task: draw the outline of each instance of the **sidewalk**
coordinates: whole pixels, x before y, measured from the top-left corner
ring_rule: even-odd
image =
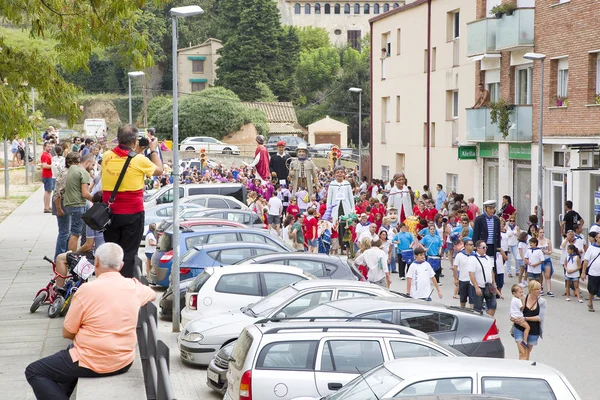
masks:
[[[29,313],[29,308],[37,291],[48,283],[51,276],[51,265],[42,259],[44,255],[53,256],[57,229],[55,216],[41,213],[44,189],[40,188],[24,202],[0,224],[0,254],[2,258],[2,272],[0,276],[0,352],[0,393],[11,393],[11,399],[35,399],[24,375],[25,367],[31,362],[66,348],[70,341],[62,338],[62,318],[49,319],[46,312],[47,307],[42,307],[34,314]]]

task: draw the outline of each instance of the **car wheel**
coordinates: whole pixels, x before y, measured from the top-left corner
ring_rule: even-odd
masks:
[[[189,151],[195,151],[195,148],[193,147],[188,147],[184,150]]]
[[[222,154],[230,155],[232,154],[232,150],[229,148],[225,148],[224,150],[223,148]]]

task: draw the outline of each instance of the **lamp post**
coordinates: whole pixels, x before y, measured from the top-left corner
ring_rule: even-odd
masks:
[[[129,99],[129,124],[132,124],[132,95],[131,82],[131,78],[134,77],[144,76],[145,74],[144,72],[140,71],[134,71],[128,73],[128,79]]]
[[[540,62],[540,90],[539,113],[539,122],[538,145],[538,185],[537,208],[537,215],[539,223],[542,224],[543,218],[542,220],[543,211],[542,213],[543,193],[543,100],[544,78],[544,62],[546,55],[538,53],[526,53],[523,58],[534,61],[539,60]]]
[[[362,101],[362,89],[360,88],[352,87],[348,89],[350,92],[359,94],[358,120],[358,148],[359,158],[358,162],[359,172],[359,180],[362,179],[362,159],[361,161],[362,145],[361,121]]]
[[[180,315],[179,292],[180,283],[179,260],[179,155],[178,126],[178,66],[177,47],[178,43],[177,38],[177,17],[183,18],[200,14],[204,12],[200,6],[194,5],[189,6],[171,8],[170,12],[172,19],[172,51],[173,87],[173,166],[172,170],[173,182],[173,239],[173,254],[171,272],[171,280],[173,287],[173,299],[172,328],[173,332],[179,332],[180,328],[179,313]]]

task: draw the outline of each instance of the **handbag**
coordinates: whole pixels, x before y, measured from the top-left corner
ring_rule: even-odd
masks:
[[[492,285],[494,284],[488,283],[486,282],[483,291],[483,296],[486,298],[491,298],[495,296],[496,294],[496,288]],[[483,272],[484,280],[485,281],[487,281],[485,270],[478,256],[475,257],[477,257],[477,261],[479,262]]]
[[[91,208],[84,213],[81,218],[93,231],[103,232],[110,225],[113,215],[110,207],[114,202],[119,187],[123,179],[127,169],[133,157],[137,155],[134,151],[130,151],[110,197],[108,203],[100,202],[94,203]]]

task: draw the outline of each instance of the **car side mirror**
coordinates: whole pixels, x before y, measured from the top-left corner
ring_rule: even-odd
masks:
[[[281,312],[277,313],[279,314],[276,314],[275,318],[277,319],[281,319],[286,318],[286,317],[285,313]]]
[[[156,204],[158,205],[163,203],[162,198],[160,197],[156,199]]]

